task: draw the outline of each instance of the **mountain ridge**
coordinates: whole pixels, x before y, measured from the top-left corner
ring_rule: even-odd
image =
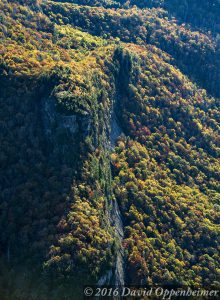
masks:
[[[0,131],[1,149],[0,153],[1,171],[0,237],[2,274],[0,274],[0,294],[3,299],[78,299],[83,298],[83,284],[118,284],[175,285],[195,287],[219,287],[219,206],[219,157],[220,151],[219,126],[219,47],[215,30],[207,35],[205,25],[201,33],[189,25],[181,25],[160,7],[139,9],[123,3],[123,8],[117,9],[79,5],[49,1],[26,2],[1,0],[0,27],[0,90],[1,114]]]

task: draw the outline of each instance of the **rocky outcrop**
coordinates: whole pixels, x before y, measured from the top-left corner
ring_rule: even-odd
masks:
[[[69,115],[61,113],[56,109],[56,103],[54,97],[49,97],[42,100],[42,118],[45,135],[51,150],[50,155],[54,160],[54,155],[70,166],[74,156],[81,152],[76,148],[79,147],[80,140],[85,140],[88,135],[93,131],[93,136],[96,136],[100,130],[98,137],[99,141],[93,143],[101,143],[103,149],[109,157],[108,152],[115,146],[117,139],[123,132],[118,123],[114,110],[111,116],[107,115],[103,116],[104,122],[102,130],[98,127],[93,129],[92,122],[92,118],[86,111],[84,115],[75,114]],[[105,218],[107,221],[109,228],[113,228],[113,233],[115,240],[115,261],[114,268],[106,272],[99,280],[97,284],[100,286],[112,284],[110,285],[123,286],[124,284],[124,253],[122,243],[124,237],[123,224],[119,207],[116,199],[112,199],[111,191],[108,191],[106,195],[106,207]],[[112,176],[110,174],[110,161],[109,164],[109,176],[106,171],[106,177]]]
[[[50,156],[57,156],[62,162],[66,163],[71,166],[76,159],[76,154],[79,153],[79,146],[80,140],[85,140],[90,133],[91,129],[91,117],[86,111],[84,115],[74,114],[70,115],[61,113],[56,110],[55,100],[52,96],[42,100],[42,116],[43,124],[45,135],[49,145],[50,151]]]
[[[116,200],[113,201],[112,214],[112,219],[114,224],[115,232],[115,237],[117,242],[116,255],[116,260],[114,274],[114,279],[113,281],[115,286],[123,286],[125,283],[124,264],[124,250],[122,244],[124,236],[123,224],[121,215],[118,204]]]
[[[122,244],[124,237],[124,232],[122,218],[118,204],[116,199],[111,197],[113,195],[107,195],[107,198],[109,198],[109,202],[107,214],[108,222],[113,229],[113,233],[115,241],[115,261],[114,268],[108,271],[99,279],[98,284],[99,286],[108,285],[114,285],[120,287],[125,284],[124,263],[124,252]],[[107,137],[106,137],[110,144],[110,148],[106,145],[105,147],[106,151],[111,151],[115,146],[118,138],[123,132],[117,120],[116,114],[113,109],[110,119],[107,132]]]
[[[120,287],[124,286],[125,282],[125,276],[124,269],[125,265],[124,260],[124,250],[122,244],[124,236],[123,224],[121,215],[118,204],[116,200],[113,200],[112,207],[110,214],[110,220],[109,220],[114,229],[115,240],[116,244],[115,255],[115,264],[113,270],[110,270],[105,273],[99,280],[97,284],[100,286],[108,285],[112,285]]]
[[[122,218],[118,203],[116,199],[113,200],[112,208],[111,217],[115,231],[115,237],[117,242],[116,253],[116,261],[114,273],[114,280],[113,278],[114,285],[118,286],[122,286],[125,284],[124,263],[124,250],[122,244],[124,237],[124,232]],[[117,140],[123,133],[123,131],[119,124],[116,114],[115,110],[117,106],[117,103],[115,103],[115,107],[112,114],[111,119],[111,123],[110,138],[111,148],[114,148],[116,144]],[[117,102],[118,100],[116,96]]]
[[[112,149],[114,147],[115,147],[116,142],[118,138],[123,132],[120,126],[119,126],[117,118],[115,112],[113,112],[111,119],[111,126],[110,141]]]

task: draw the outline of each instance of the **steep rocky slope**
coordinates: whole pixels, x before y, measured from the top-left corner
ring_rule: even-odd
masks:
[[[132,3],[91,1],[87,7],[82,0],[78,4],[47,1],[11,1],[1,0],[0,5],[0,101],[1,105],[0,134],[1,191],[0,214],[0,252],[1,256],[0,291],[1,299],[82,299],[82,284],[133,284],[186,285],[194,287],[218,286],[220,278],[219,243],[219,216],[220,212],[219,193],[219,156],[220,152],[219,125],[219,46],[215,29],[208,34],[205,25],[184,25],[170,17],[170,12],[163,11],[166,6],[140,9],[132,7]]]

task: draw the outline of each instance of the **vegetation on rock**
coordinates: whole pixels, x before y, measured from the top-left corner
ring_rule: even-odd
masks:
[[[110,283],[114,283],[114,272],[117,262],[116,258],[119,252],[123,253],[123,264],[126,284],[173,285],[197,287],[219,287],[220,275],[219,242],[220,234],[220,159],[220,117],[219,106],[220,52],[218,15],[219,1],[177,1],[128,1],[105,0],[45,1],[14,1],[0,0],[0,174],[0,267],[0,298],[5,300],[56,299],[82,299],[82,284],[94,284],[107,274],[111,274]],[[124,229],[124,236],[119,239],[114,213],[118,204]],[[110,143],[115,121],[120,132],[115,145]]]

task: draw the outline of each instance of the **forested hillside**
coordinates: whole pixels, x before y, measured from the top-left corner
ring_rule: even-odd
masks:
[[[63,1],[31,0],[0,0],[0,224],[0,300],[58,300],[83,299],[83,286],[90,284],[109,285],[188,286],[194,288],[220,288],[220,183],[220,113],[219,108],[220,86],[220,4],[219,0],[201,1],[182,1],[160,0],[156,1],[82,0]]]

